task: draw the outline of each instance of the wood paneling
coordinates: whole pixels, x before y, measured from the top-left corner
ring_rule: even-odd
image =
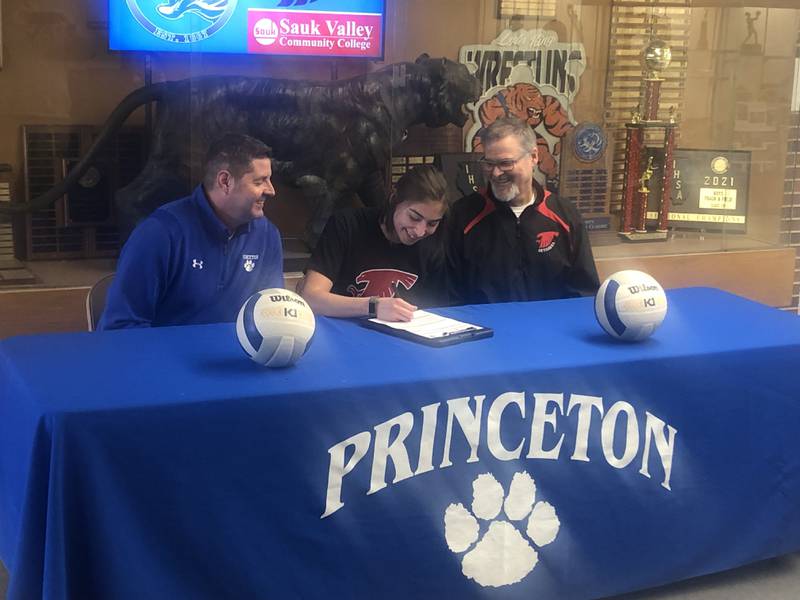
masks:
[[[0,292],[0,339],[22,334],[87,331],[87,324],[85,308],[85,302],[89,287],[74,287],[7,291]]]
[[[701,286],[716,287],[775,307],[787,307],[791,304],[794,268],[794,248],[777,248],[759,250],[701,253],[695,254],[596,259],[596,263],[601,281],[614,272],[625,269],[637,269],[649,273],[666,288]]]
[[[0,339],[16,335],[46,333],[88,331],[87,324],[85,302],[90,287],[70,287],[68,288],[57,288],[35,289],[0,291]],[[302,273],[289,272],[285,274],[285,287],[293,291],[301,277]]]

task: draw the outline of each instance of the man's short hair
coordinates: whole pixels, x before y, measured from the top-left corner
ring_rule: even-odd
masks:
[[[528,123],[514,116],[508,116],[499,118],[480,130],[478,135],[484,148],[489,144],[496,142],[510,135],[512,135],[516,137],[526,152],[532,153],[537,147],[537,140],[536,135]]]
[[[243,134],[229,133],[211,143],[204,162],[204,184],[208,190],[213,187],[217,173],[222,170],[228,170],[236,180],[252,169],[252,162],[257,159],[272,158],[271,148],[256,138]]]

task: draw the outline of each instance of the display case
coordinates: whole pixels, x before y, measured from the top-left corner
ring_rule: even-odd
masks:
[[[114,3],[110,12],[100,0],[81,0],[79,12],[65,0],[53,4],[53,14],[69,15],[44,31],[32,25],[36,11],[29,7],[3,15],[5,53],[0,106],[5,116],[0,125],[6,143],[0,161],[12,164],[19,201],[32,200],[43,191],[35,174],[25,175],[24,164],[43,157],[25,156],[22,127],[100,127],[127,94],[145,85],[184,80],[187,93],[200,94],[209,78],[218,76],[287,81],[297,95],[304,86],[346,90],[348,84],[371,91],[357,111],[329,122],[318,116],[340,110],[335,102],[310,101],[285,114],[315,124],[316,132],[284,151],[279,133],[249,120],[252,132],[274,140],[282,160],[325,163],[333,153],[351,152],[360,167],[342,183],[330,174],[327,192],[298,185],[297,173],[277,177],[279,195],[266,209],[284,235],[287,248],[298,253],[291,270],[301,269],[310,229],[319,230],[330,210],[344,206],[380,203],[401,170],[420,158],[440,165],[443,157],[480,152],[479,128],[498,111],[525,117],[539,140],[538,181],[569,199],[585,217],[601,277],[625,267],[647,269],[669,287],[704,284],[722,287],[782,307],[798,306],[798,278],[795,260],[798,226],[797,133],[799,8],[788,0],[746,4],[742,2],[678,2],[663,0],[418,0],[354,1],[340,5],[359,18],[335,20],[328,2],[238,2],[236,10],[204,16],[195,11],[170,21],[174,36],[156,17],[157,7],[135,2]],[[173,189],[192,186],[199,179],[199,157],[218,119],[196,103],[170,114],[162,101],[147,101],[127,118],[126,125],[145,129],[145,147],[162,114],[188,122],[185,132],[171,136],[184,152]],[[446,118],[403,108],[410,97],[421,93],[414,66],[422,55],[466,66],[481,88],[477,99],[441,99]],[[659,76],[659,101],[650,120],[667,126],[642,129],[642,152],[637,165],[626,164],[626,136],[635,113],[645,113],[647,75],[642,55],[655,40],[669,47],[672,59]],[[626,244],[617,233],[625,222],[625,177],[640,180],[653,157],[645,230],[660,230],[659,240]],[[53,221],[55,240],[87,240],[99,226],[73,220]],[[18,248],[34,248],[33,231],[23,223],[40,223],[51,206],[18,219]],[[275,96],[215,105],[218,114],[263,102],[274,107],[285,100]],[[58,245],[20,258],[76,256],[74,245]],[[656,195],[672,192],[666,223],[657,223]],[[354,125],[380,113],[379,126],[346,140]],[[674,156],[667,161],[663,154],[665,131],[674,129]],[[245,29],[241,37],[217,34],[232,23]],[[55,164],[75,160],[72,152],[46,158]],[[141,36],[127,40],[125,31],[138,23]],[[284,26],[282,19],[303,14],[296,27]],[[234,11],[249,10],[249,21]]]

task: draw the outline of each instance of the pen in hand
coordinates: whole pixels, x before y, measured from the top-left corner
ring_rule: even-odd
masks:
[[[401,298],[393,297],[391,298],[379,298],[377,306],[377,318],[384,321],[402,321],[407,322],[412,320],[414,312],[418,307],[409,303]]]

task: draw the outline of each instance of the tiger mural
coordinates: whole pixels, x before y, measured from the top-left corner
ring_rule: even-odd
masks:
[[[484,102],[479,111],[480,122],[484,128],[502,116],[514,116],[528,123],[537,136],[539,162],[537,166],[548,179],[558,179],[558,165],[557,158],[560,154],[561,144],[560,140],[574,127],[565,109],[555,97],[543,95],[537,86],[530,83],[516,83],[505,88]],[[548,142],[536,129],[541,124],[548,133],[559,139],[555,144],[551,152]],[[480,153],[483,149],[479,134],[472,139],[472,150]]]

